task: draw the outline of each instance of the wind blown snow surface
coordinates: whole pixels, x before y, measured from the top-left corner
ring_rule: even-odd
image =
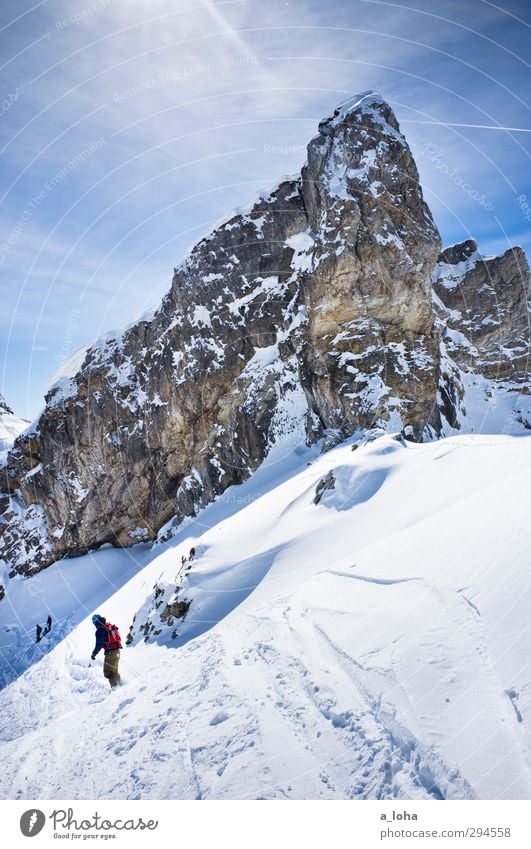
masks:
[[[166,542],[119,552],[109,549],[72,561],[61,561],[31,580],[15,579],[17,598],[0,603],[0,624],[18,628],[19,643],[5,643],[2,652],[17,677],[0,692],[1,792],[4,797],[24,799],[170,798],[417,799],[519,799],[531,797],[530,723],[531,715],[529,540],[527,498],[531,459],[529,437],[466,435],[418,446],[384,435],[372,441],[352,439],[321,455],[317,449],[276,450],[248,483],[232,488]],[[198,554],[181,581],[181,595],[192,602],[187,615],[172,628],[162,623],[147,644],[139,636],[122,653],[123,687],[111,692],[102,676],[101,661],[89,664],[94,639],[90,613],[98,611],[120,626],[123,635],[148,606],[155,586],[173,586],[182,560],[193,544]],[[28,656],[36,608],[29,593],[39,580],[38,609],[59,605],[65,620],[44,654]]]

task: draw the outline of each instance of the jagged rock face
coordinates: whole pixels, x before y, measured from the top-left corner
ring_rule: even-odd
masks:
[[[288,404],[298,381],[296,362],[279,356],[278,343],[296,319],[297,307],[292,305],[297,285],[288,259],[294,251],[286,246],[286,261],[278,250],[288,236],[306,225],[297,183],[282,183],[273,194],[259,201],[247,215],[237,215],[197,245],[184,265],[175,274],[170,292],[155,315],[118,335],[109,334],[88,350],[78,373],[64,378],[50,391],[37,430],[19,440],[10,458],[6,481],[13,497],[19,489],[25,504],[44,505],[54,557],[78,553],[106,542],[125,545],[152,538],[172,515],[190,515],[229,485],[243,480],[259,465],[282,418],[281,401]],[[14,555],[12,538],[4,534],[11,561]]]
[[[440,322],[433,324],[431,274],[441,247],[439,237],[423,198],[411,153],[389,106],[378,95],[368,94],[343,106],[319,126],[319,134],[309,143],[307,163],[300,178],[285,181],[246,211],[235,214],[198,243],[174,275],[171,289],[157,312],[118,334],[108,334],[77,357],[71,372],[62,375],[46,396],[46,406],[36,426],[17,440],[4,471],[0,556],[13,572],[30,573],[65,555],[74,555],[107,542],[123,546],[152,538],[173,515],[177,520],[194,513],[230,485],[243,481],[258,467],[275,441],[341,437],[365,427],[407,428],[415,438],[440,432]],[[42,539],[40,547],[33,545],[37,528]]]
[[[531,427],[528,399],[531,387],[529,381],[529,304],[531,277],[526,257],[520,247],[511,248],[499,257],[482,258],[473,239],[443,251],[440,256],[433,277],[436,308],[444,324],[442,342],[443,352],[453,371],[449,392],[454,392],[451,402],[447,399],[447,408],[458,424],[459,410],[464,394],[464,384],[474,384],[483,394],[483,399],[486,404],[502,391],[515,397],[508,409],[506,415],[519,421],[526,427]]]
[[[319,126],[319,134],[308,145],[308,161],[302,172],[302,192],[314,241],[310,268],[302,276],[302,293],[309,312],[303,373],[311,408],[329,425],[350,433],[356,426],[371,427],[379,418],[390,419],[395,411],[391,396],[396,397],[396,420],[401,419],[404,406],[409,404],[408,421],[419,437],[432,415],[435,392],[438,339],[433,330],[430,271],[440,250],[440,239],[422,195],[414,160],[389,106],[368,95],[354,110],[341,108]]]
[[[311,308],[311,334],[314,339],[338,332],[350,321],[366,318],[416,334],[429,334],[432,328],[431,285],[429,270],[433,265],[440,249],[440,238],[424,201],[414,160],[389,106],[370,96],[361,99],[356,110],[339,108],[331,117],[319,125],[319,135],[308,144],[308,164],[303,169],[303,195],[311,229],[316,235],[314,270],[308,290],[308,302]]]
[[[519,247],[511,248],[499,257],[484,259],[479,256],[476,243],[471,240],[442,253],[434,278],[434,289],[448,311],[448,326],[460,330],[472,345],[456,346],[456,359],[461,365],[472,366],[486,376],[494,379],[509,377],[513,380],[524,380],[528,370],[529,321],[527,307],[530,291],[530,274],[526,256]]]

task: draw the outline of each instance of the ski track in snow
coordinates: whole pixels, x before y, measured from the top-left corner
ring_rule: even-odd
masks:
[[[320,456],[315,448],[273,455],[249,482],[231,490],[179,529],[170,543],[118,551],[110,549],[53,566],[30,581],[13,581],[15,599],[0,603],[4,688],[0,693],[1,794],[6,798],[389,799],[529,798],[531,794],[530,737],[531,696],[527,514],[525,496],[531,461],[529,438],[466,436],[431,444],[403,446],[388,435],[351,451],[351,440]],[[98,661],[89,662],[94,640],[90,614],[100,612],[119,624],[124,637],[136,611],[147,610],[154,583],[172,587],[177,574],[192,605],[174,640],[169,626],[147,643],[137,640],[121,653],[124,686],[110,693]],[[43,610],[59,611],[47,645],[33,643],[36,597]],[[314,505],[315,486],[333,469],[335,485]],[[193,544],[199,553],[190,570],[180,574],[178,564]]]

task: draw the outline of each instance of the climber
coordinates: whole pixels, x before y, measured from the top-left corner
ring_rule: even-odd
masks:
[[[120,650],[122,647],[121,638],[117,626],[107,622],[103,616],[96,614],[92,616],[92,621],[96,629],[96,644],[90,659],[95,660],[98,653],[103,647],[104,653],[104,661],[103,674],[109,681],[111,688],[114,688],[122,683],[118,670],[120,655]]]
[[[44,634],[46,634],[50,632],[52,624],[52,619],[51,615],[48,615],[46,625],[44,632]]]
[[[38,623],[36,626],[36,640],[37,644],[41,640],[43,631],[42,627]]]

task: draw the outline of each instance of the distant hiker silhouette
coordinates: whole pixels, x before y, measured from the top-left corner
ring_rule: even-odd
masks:
[[[36,643],[40,642],[41,638],[42,638],[43,630],[39,623],[36,626]]]
[[[50,632],[52,624],[52,617],[49,615],[48,614],[46,625],[46,627],[44,631],[44,634],[46,634]]]
[[[192,547],[190,550],[189,554],[189,558],[190,562],[195,556],[195,552],[196,553],[195,547]]]
[[[120,650],[122,647],[121,638],[117,626],[107,622],[103,616],[97,614],[92,616],[92,621],[96,629],[96,644],[91,656],[91,660],[95,660],[97,655],[102,648],[104,651],[104,661],[103,674],[109,681],[111,688],[114,688],[122,683],[118,670],[120,655]]]

